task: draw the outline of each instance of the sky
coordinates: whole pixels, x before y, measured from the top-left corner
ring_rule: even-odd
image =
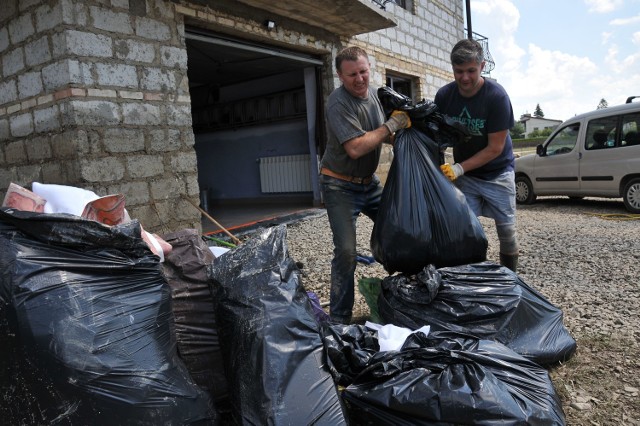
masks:
[[[490,75],[508,91],[516,120],[524,113],[533,114],[538,103],[546,119],[567,120],[575,115],[597,109],[600,99],[605,99],[609,106],[624,104],[628,96],[640,96],[640,0],[472,0],[470,6],[472,31],[488,38],[489,51],[496,65]]]

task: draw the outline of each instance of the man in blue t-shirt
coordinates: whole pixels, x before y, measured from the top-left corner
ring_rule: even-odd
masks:
[[[335,59],[335,66],[342,85],[331,93],[328,99],[326,110],[328,126],[328,139],[326,149],[321,161],[320,180],[324,202],[333,236],[334,254],[331,266],[330,315],[333,322],[347,324],[351,321],[354,302],[354,275],[356,267],[356,219],[362,213],[375,221],[381,199],[382,187],[375,173],[379,162],[382,143],[389,142],[397,130],[410,126],[410,120],[406,112],[395,111],[386,122],[382,106],[374,89],[369,86],[370,64],[367,53],[359,47],[347,47],[338,53]]]
[[[503,87],[494,81],[482,77],[481,73],[485,65],[483,48],[477,41],[469,39],[460,40],[453,48],[450,57],[455,80],[438,90],[434,101],[441,112],[466,125],[472,134],[470,140],[458,144],[453,148],[454,164],[443,164],[441,167],[446,176],[455,183],[464,194],[469,205],[476,215],[494,219],[500,244],[500,264],[516,272],[519,251],[516,236],[515,191],[514,159],[511,139],[509,131],[514,125],[513,111],[509,97]]]

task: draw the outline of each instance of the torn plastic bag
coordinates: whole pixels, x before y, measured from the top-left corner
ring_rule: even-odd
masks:
[[[424,133],[412,127],[398,131],[394,146],[394,156],[382,196],[381,203],[371,236],[371,248],[374,256],[390,274],[399,271],[409,275],[417,273],[431,263],[437,267],[452,266],[485,261],[488,244],[482,225],[469,207],[463,194],[448,179],[435,164],[429,146],[438,148]]]
[[[214,309],[215,304],[211,290],[208,269],[216,258],[202,238],[201,234],[195,229],[185,229],[162,236],[173,248],[162,263],[163,271],[171,288],[173,317],[174,317],[178,352],[195,383],[211,395],[219,412],[228,411],[228,385],[225,376]]]
[[[0,298],[28,357],[14,360],[22,369],[32,363],[47,374],[57,393],[64,398],[64,404],[42,408],[48,413],[54,413],[74,424],[121,425],[184,424],[215,421],[216,414],[208,397],[192,381],[185,366],[177,356],[172,322],[170,290],[161,272],[159,260],[142,240],[140,226],[136,221],[113,227],[65,214],[45,214],[0,209]]]
[[[323,344],[310,300],[300,281],[300,271],[287,253],[285,224],[264,230],[238,247],[214,261],[210,273],[217,305],[215,310],[221,346],[229,387],[233,424],[261,425],[332,425],[345,424],[341,403],[335,385],[323,359]]]
[[[386,322],[399,326],[413,329],[425,325],[430,325],[432,330],[453,331],[499,342],[525,357],[541,365],[550,365],[568,360],[576,351],[576,342],[563,324],[563,312],[509,269],[489,262],[436,269],[431,266],[401,287],[388,277],[383,280],[382,291],[378,300],[380,314]],[[431,300],[421,300],[420,295],[425,293],[424,286],[432,286],[440,282],[436,296]]]
[[[324,340],[330,366],[339,372],[338,376],[346,387],[342,393],[350,425],[451,425],[456,424],[479,425],[564,425],[565,421],[561,403],[547,371],[538,365],[497,342],[479,339],[451,332],[430,333],[428,337],[421,333],[411,334],[400,351],[379,352],[375,336],[361,325],[337,326],[329,324],[323,327]]]

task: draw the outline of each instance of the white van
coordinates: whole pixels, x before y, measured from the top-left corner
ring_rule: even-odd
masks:
[[[531,204],[539,195],[564,195],[574,198],[580,198],[588,196],[612,198],[622,197],[626,208],[633,213],[640,213],[640,102],[631,102],[635,97],[629,97],[626,104],[601,109],[576,116],[563,122],[549,137],[543,144],[537,146],[536,154],[525,155],[515,160],[516,202],[522,204]]]

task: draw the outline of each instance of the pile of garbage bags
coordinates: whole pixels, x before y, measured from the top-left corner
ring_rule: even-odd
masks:
[[[424,424],[431,422],[481,424],[563,424],[563,412],[545,369],[508,346],[511,342],[440,327],[428,335],[415,332],[400,350],[380,352],[376,331],[361,326],[332,324],[319,319],[295,262],[288,256],[285,224],[263,230],[241,245],[216,258],[193,229],[162,236],[173,248],[162,263],[145,242],[136,220],[113,227],[69,215],[33,213],[4,208],[0,210],[0,330],[2,369],[3,418],[13,424],[114,424],[131,425],[186,424]],[[391,296],[385,286],[379,297],[389,299],[392,311],[421,322]],[[447,268],[430,273],[442,273],[433,301],[446,294]],[[541,318],[525,313],[538,307],[533,304],[516,316],[521,325]]]
[[[342,394],[350,424],[359,425],[507,424],[516,425],[525,424],[564,425],[564,416],[559,398],[545,369],[497,342],[454,332],[416,333],[409,336],[399,351],[380,351],[375,333],[360,325],[326,325],[324,331],[324,338],[331,370],[345,388]]]
[[[113,227],[69,215],[36,213],[2,208],[0,212],[0,312],[6,327],[1,333],[7,344],[0,349],[3,355],[2,383],[4,399],[2,411],[3,420],[11,424],[114,424],[149,425],[157,423],[188,424],[215,418],[215,411],[207,394],[193,382],[188,370],[178,356],[173,321],[171,292],[161,268],[158,256],[154,255],[141,237],[141,229],[136,220]],[[24,395],[10,394],[13,388],[23,389]],[[40,400],[40,392],[47,392],[46,400]],[[46,390],[41,389],[41,380],[46,384]]]

